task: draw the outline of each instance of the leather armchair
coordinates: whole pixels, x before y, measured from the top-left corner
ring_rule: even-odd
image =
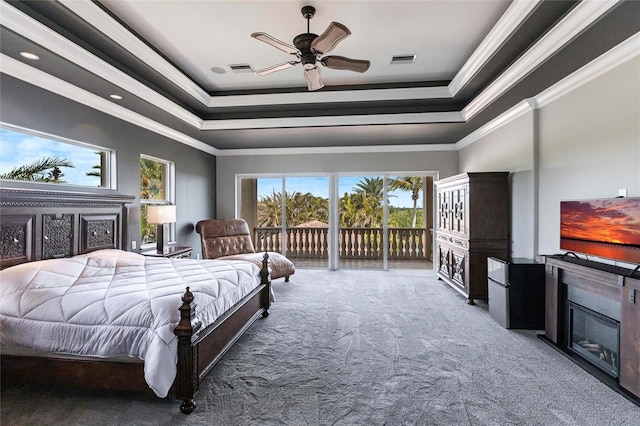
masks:
[[[231,219],[227,220],[217,219],[199,221],[196,225],[196,230],[200,236],[203,256],[206,259],[244,260],[252,262],[262,267],[263,254],[255,252],[248,225],[243,219]],[[285,278],[285,282],[289,281],[290,276],[295,273],[295,267],[293,263],[280,253],[268,252],[268,260],[271,279]]]

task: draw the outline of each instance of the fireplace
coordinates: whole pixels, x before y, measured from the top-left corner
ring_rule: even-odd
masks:
[[[567,289],[567,349],[587,361],[614,378],[618,378],[620,367],[619,358],[620,336],[620,303],[570,285]]]
[[[631,269],[578,258],[563,256],[547,256],[545,261],[545,333],[539,337],[551,344],[585,370],[636,404],[640,406],[640,296],[640,273]]]

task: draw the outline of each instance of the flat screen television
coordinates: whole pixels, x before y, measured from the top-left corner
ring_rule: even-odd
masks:
[[[640,198],[610,198],[602,199],[567,201],[561,201],[560,248],[563,250],[601,257],[618,261],[640,264]]]

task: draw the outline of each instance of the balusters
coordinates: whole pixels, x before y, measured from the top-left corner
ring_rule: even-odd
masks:
[[[275,227],[256,228],[254,241],[256,251],[271,251],[280,252],[285,240],[287,244],[287,256],[294,258],[327,258],[329,250],[329,237],[328,228],[286,228],[283,241],[281,228]],[[338,256],[343,258],[362,259],[382,258],[383,250],[382,228],[339,228],[338,237]],[[428,229],[423,228],[388,228],[388,259],[406,260],[428,259],[427,248]]]

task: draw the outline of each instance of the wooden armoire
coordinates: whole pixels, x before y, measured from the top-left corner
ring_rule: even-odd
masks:
[[[477,173],[465,173],[436,181],[437,203],[435,267],[439,277],[468,298],[466,303],[473,304],[475,299],[488,299],[487,257],[494,257],[508,261],[509,254],[510,208],[508,178],[509,172],[481,172]]]

